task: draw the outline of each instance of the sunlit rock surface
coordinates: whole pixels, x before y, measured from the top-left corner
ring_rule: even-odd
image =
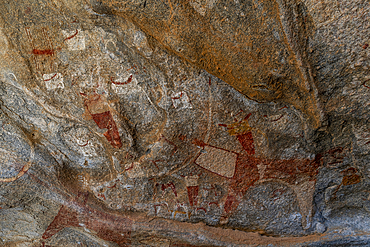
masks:
[[[92,1],[68,0],[58,1],[30,0],[0,1],[0,246],[302,246],[370,245],[370,193],[369,188],[370,132],[368,99],[370,95],[369,52],[370,2],[362,0],[339,1],[291,0],[167,0],[114,0]]]

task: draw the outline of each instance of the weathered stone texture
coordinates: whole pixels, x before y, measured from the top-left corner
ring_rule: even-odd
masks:
[[[294,0],[154,0],[90,0],[51,0],[0,0],[0,245],[9,246],[303,246],[369,245],[370,201],[369,187],[370,133],[368,99],[370,95],[369,54],[370,2],[363,0],[338,1]]]

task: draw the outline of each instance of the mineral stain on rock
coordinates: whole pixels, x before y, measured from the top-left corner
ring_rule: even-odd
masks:
[[[84,227],[94,232],[99,237],[105,240],[114,242],[121,246],[129,246],[130,242],[131,222],[128,218],[116,216],[111,214],[95,210],[86,206],[86,204],[89,194],[87,193],[80,193],[70,208],[66,206],[62,206],[58,213],[43,234],[41,239],[48,239],[61,230],[66,227]],[[73,207],[77,207],[77,209],[73,209]]]
[[[51,246],[292,246],[368,245],[370,201],[369,190],[369,111],[368,38],[370,3],[360,0],[351,0],[339,4],[334,1],[292,0],[203,0],[133,1],[120,0],[84,1],[76,0],[48,1],[21,0],[0,2],[0,159],[0,245]]]
[[[146,4],[123,1],[102,1],[113,13],[130,19],[151,36],[172,52],[223,80],[251,99],[260,102],[266,102],[279,100],[291,104],[304,113],[314,127],[319,127],[322,116],[314,78],[307,52],[307,39],[304,35],[308,32],[308,19],[300,9],[300,4],[294,1],[263,1],[259,3],[247,0],[238,6],[231,4],[231,9],[242,8],[248,16],[238,19],[233,16],[228,22],[231,30],[237,33],[237,41],[230,41],[228,36],[221,30],[210,24],[210,16],[205,17],[197,13],[188,1],[171,1],[167,3],[151,2]],[[221,16],[216,11],[212,11],[208,14],[216,12],[215,20],[222,27],[228,13],[224,10]],[[219,1],[217,5],[226,7],[226,3]],[[224,17],[221,21],[216,18]],[[269,29],[265,29],[268,24]]]

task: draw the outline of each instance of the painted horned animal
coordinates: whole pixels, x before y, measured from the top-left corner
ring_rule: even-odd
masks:
[[[262,102],[280,101],[293,106],[301,112],[311,127],[318,128],[322,119],[314,77],[308,56],[309,17],[304,10],[303,4],[292,0],[272,0],[216,1],[206,9],[199,10],[188,0],[151,1],[141,0],[133,1],[123,0],[103,0],[104,7],[100,4],[94,7],[96,12],[118,15],[128,19],[134,23],[153,40],[181,58],[221,79],[252,100]]]
[[[250,114],[240,122],[232,124],[232,126],[228,126],[229,134],[236,136],[243,149],[240,153],[230,151],[204,143],[204,142],[197,140],[194,143],[205,151],[198,156],[195,163],[205,169],[224,177],[230,179],[228,195],[224,204],[224,211],[220,223],[224,224],[228,222],[228,218],[235,212],[242,198],[248,189],[256,184],[274,180],[284,184],[292,189],[295,193],[302,217],[302,227],[307,230],[311,225],[313,210],[313,198],[317,176],[321,163],[321,154],[312,159],[267,159],[256,157],[253,137],[251,129],[248,124],[247,120],[251,114]],[[227,161],[229,165],[225,166],[225,162],[219,165],[214,160],[216,156],[219,161],[223,155],[228,156]]]

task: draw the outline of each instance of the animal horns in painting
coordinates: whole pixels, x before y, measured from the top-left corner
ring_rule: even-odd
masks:
[[[243,1],[236,6],[232,2],[225,8],[216,3],[204,11],[200,11],[187,0],[169,0],[168,4],[177,8],[165,8],[161,1],[154,1],[143,4],[138,4],[125,0],[103,1],[112,13],[128,18],[139,26],[144,32],[152,37],[163,46],[183,59],[223,80],[250,99],[259,102],[265,102],[280,101],[291,105],[302,112],[310,126],[316,128],[320,126],[322,115],[318,105],[317,92],[307,53],[309,30],[308,18],[300,4],[292,0],[267,0]],[[226,18],[226,11],[243,12],[243,17],[236,19]],[[96,12],[102,9],[97,7]],[[215,20],[210,22],[210,17]]]

